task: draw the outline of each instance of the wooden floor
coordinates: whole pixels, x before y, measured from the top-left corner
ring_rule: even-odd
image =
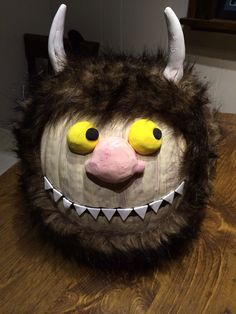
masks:
[[[28,313],[128,313],[185,313],[189,314],[206,313],[212,314],[217,313],[225,314],[236,313],[236,166],[236,116],[230,115],[221,115],[221,124],[225,129],[225,137],[221,144],[217,175],[214,186],[214,194],[212,198],[212,205],[206,209],[207,213],[198,239],[194,241],[192,249],[186,254],[162,270],[154,269],[142,275],[129,276],[126,272],[121,274],[105,273],[68,261],[55,251],[52,246],[42,240],[36,228],[29,225],[20,209],[20,196],[17,190],[17,174],[20,170],[14,165],[10,170],[0,177],[0,314],[15,313],[19,314]]]

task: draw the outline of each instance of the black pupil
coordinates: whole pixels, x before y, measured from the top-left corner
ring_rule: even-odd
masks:
[[[162,133],[160,129],[156,128],[154,128],[153,133],[154,137],[158,140],[160,140],[162,136]]]
[[[93,128],[89,128],[86,132],[86,138],[91,141],[94,141],[98,139],[99,135],[99,133],[97,129]]]

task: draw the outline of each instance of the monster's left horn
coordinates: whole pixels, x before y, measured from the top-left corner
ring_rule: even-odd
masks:
[[[174,12],[171,8],[167,7],[164,12],[165,14],[168,31],[168,51],[169,49],[168,56],[168,63],[163,73],[165,78],[172,81],[177,82],[183,77],[183,71],[185,56],[185,46],[184,37],[181,25],[177,17]]]
[[[63,69],[66,63],[66,56],[63,43],[64,29],[66,10],[67,9],[66,5],[62,4],[59,8],[55,16],[51,26],[48,43],[48,51],[50,60],[53,68],[56,73],[61,72]]]

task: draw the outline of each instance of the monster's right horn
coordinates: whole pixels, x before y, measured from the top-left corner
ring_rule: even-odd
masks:
[[[66,5],[62,4],[59,8],[54,18],[50,31],[48,43],[48,47],[49,57],[53,68],[56,73],[61,72],[63,69],[66,63],[66,56],[63,43],[64,29],[66,10]]]

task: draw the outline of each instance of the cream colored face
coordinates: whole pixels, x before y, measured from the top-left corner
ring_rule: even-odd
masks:
[[[162,121],[156,121],[162,130],[163,142],[159,152],[150,156],[144,156],[137,154],[137,158],[145,162],[145,169],[142,175],[133,179],[127,183],[116,186],[109,187],[109,184],[101,185],[89,178],[85,170],[85,161],[91,157],[91,154],[83,155],[76,154],[70,151],[66,139],[68,128],[79,120],[74,121],[59,121],[56,126],[51,126],[46,128],[43,134],[41,145],[41,160],[43,175],[49,180],[53,187],[62,194],[68,200],[74,203],[88,207],[103,208],[132,208],[141,206],[160,199],[178,187],[184,179],[180,174],[181,164],[186,146],[185,141],[182,136],[178,134]],[[118,136],[127,139],[129,130],[132,123],[115,122],[111,122],[102,128],[98,128],[101,139],[113,136]]]

